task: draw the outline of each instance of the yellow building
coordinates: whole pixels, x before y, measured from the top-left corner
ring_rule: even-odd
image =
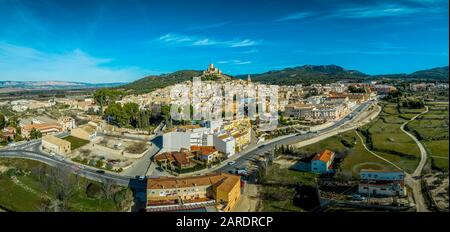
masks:
[[[232,210],[236,204],[240,196],[241,187],[240,184],[240,180],[239,176],[233,176],[233,178],[228,178],[223,181],[219,184],[214,185],[213,187],[213,191],[215,194],[215,199],[217,203],[219,203],[218,207],[220,211],[228,212]]]
[[[232,121],[224,126],[224,129],[230,132],[231,136],[235,137],[235,145],[236,151],[240,151],[246,147],[251,141],[251,126],[250,119],[246,118],[238,120],[236,120]]]
[[[67,154],[71,152],[71,143],[65,140],[56,137],[52,135],[47,135],[43,137],[42,138],[41,145],[43,150],[56,153],[59,154]]]
[[[239,131],[235,131],[232,135],[235,139],[236,142],[235,143],[236,151],[241,151],[250,143],[251,139],[251,132],[250,128],[246,129],[243,129]]]
[[[230,211],[235,205],[240,196],[240,176],[226,173],[213,173],[208,175],[181,178],[169,177],[149,178],[147,184],[147,207],[180,204],[208,202],[212,200],[216,202],[218,209],[222,211]]]

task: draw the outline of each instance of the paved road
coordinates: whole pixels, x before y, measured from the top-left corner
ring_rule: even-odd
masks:
[[[24,150],[0,150],[0,157],[11,158],[21,158],[33,160],[48,164],[48,165],[59,168],[66,168],[70,169],[74,173],[93,180],[99,181],[103,181],[104,179],[108,179],[119,185],[125,186],[129,186],[130,179],[134,179],[132,177],[124,176],[107,172],[103,174],[97,173],[97,169],[86,166],[82,166],[82,169],[80,166],[62,158],[62,157],[57,158],[57,156],[50,156],[45,154],[32,151]]]
[[[18,144],[14,147],[7,147],[0,150],[0,157],[23,158],[39,161],[55,167],[64,168],[70,167],[73,172],[77,174],[93,180],[100,181],[108,179],[116,184],[126,186],[133,184],[140,185],[140,183],[136,183],[135,176],[133,175],[122,175],[115,173],[106,171],[102,174],[96,172],[97,169],[79,164],[76,164],[69,160],[62,159],[57,156],[50,156],[44,153],[39,150],[40,141],[36,140]],[[248,160],[259,154],[264,153],[282,144],[292,144],[315,137],[339,127],[351,120],[350,118],[346,117],[331,126],[316,133],[300,134],[289,136],[273,141],[267,141],[255,147],[248,149],[240,154],[233,157],[235,164],[231,165],[222,164],[211,169],[206,170],[206,172],[217,171],[225,172],[240,167],[245,167]],[[358,114],[367,108],[371,102],[366,102],[355,109],[352,113],[354,115]],[[61,137],[67,136],[67,133],[62,133],[56,136]],[[152,150],[148,156],[150,157],[157,153]],[[150,163],[144,162],[141,167],[145,167]],[[135,139],[137,138],[131,137],[128,139]]]
[[[243,168],[247,167],[249,161],[253,159],[258,155],[263,154],[273,149],[277,146],[293,144],[303,141],[312,139],[316,137],[320,137],[324,134],[326,134],[339,128],[356,118],[356,116],[368,108],[375,101],[369,101],[358,106],[352,113],[353,117],[345,117],[338,121],[330,127],[317,131],[317,133],[312,132],[304,134],[296,134],[279,137],[271,140],[266,141],[254,147],[247,148],[242,152],[231,157],[226,161],[219,165],[212,168],[195,172],[188,174],[189,175],[199,175],[214,171],[223,172],[228,172],[236,169]],[[236,162],[231,165],[226,164],[231,161]]]
[[[415,141],[420,150],[421,154],[421,159],[417,167],[414,172],[410,176],[409,173],[406,177],[406,181],[407,185],[411,187],[413,191],[413,194],[416,205],[416,210],[419,212],[429,212],[427,205],[426,205],[424,197],[421,190],[422,188],[420,179],[415,179],[421,176],[423,169],[427,161],[427,154],[426,150],[422,144],[415,136],[404,129],[405,126],[410,122],[414,120],[419,116],[428,112],[428,106],[424,106],[427,108],[423,112],[415,116],[406,122],[401,125],[400,129]]]

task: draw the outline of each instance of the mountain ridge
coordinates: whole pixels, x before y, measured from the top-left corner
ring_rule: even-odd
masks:
[[[370,79],[395,78],[427,79],[438,80],[448,80],[448,66],[440,67],[429,69],[421,70],[408,74],[392,74],[372,75],[366,74],[357,70],[349,70],[337,65],[331,64],[329,65],[305,65],[285,68],[280,70],[273,70],[262,73],[254,74],[250,74],[252,80],[266,84],[292,85],[297,84],[328,83],[345,80],[362,81]],[[202,71],[196,70],[180,70],[172,73],[147,76],[130,83],[117,87],[133,93],[138,93],[149,92],[161,88],[186,81],[191,80],[192,77],[202,75]],[[248,74],[244,75],[238,75],[234,76],[223,74],[228,77],[242,79],[247,79]]]

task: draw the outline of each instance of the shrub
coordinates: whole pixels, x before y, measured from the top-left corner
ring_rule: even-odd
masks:
[[[99,168],[103,167],[104,163],[102,160],[98,160],[95,165],[95,166]]]
[[[109,170],[111,170],[113,168],[112,164],[108,163],[106,165],[106,169]]]
[[[102,190],[100,185],[96,183],[89,183],[86,188],[86,195],[91,198],[100,198],[102,195]]]

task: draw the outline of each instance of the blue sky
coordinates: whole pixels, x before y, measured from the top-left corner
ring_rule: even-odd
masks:
[[[209,63],[214,63],[225,72],[233,75],[262,72],[307,64],[334,64],[371,74],[394,73],[407,73],[422,69],[448,65],[448,0],[359,1],[355,0],[275,1],[213,1],[187,1],[61,0],[57,1],[43,0],[0,0],[0,80],[55,80],[93,82],[126,82],[138,79],[146,75],[166,73],[184,69],[205,69]]]

